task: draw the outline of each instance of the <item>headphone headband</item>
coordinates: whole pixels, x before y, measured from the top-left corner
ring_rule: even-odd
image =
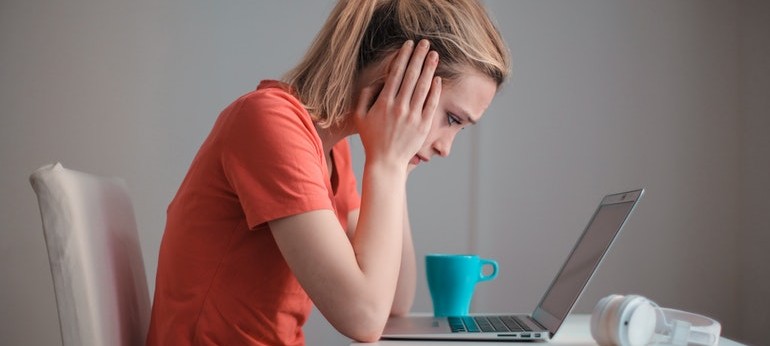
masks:
[[[717,321],[711,318],[699,314],[668,308],[660,308],[660,309],[667,320],[672,321],[684,321],[690,323],[690,330],[689,337],[685,340],[689,343],[708,346],[716,344],[721,333],[721,324]]]
[[[600,300],[595,307],[591,320],[591,334],[600,346],[621,346],[649,344],[653,343],[663,345],[685,345],[692,344],[706,346],[717,345],[721,331],[721,326],[719,322],[706,316],[674,309],[662,308],[653,302],[641,296],[635,295],[610,295]]]

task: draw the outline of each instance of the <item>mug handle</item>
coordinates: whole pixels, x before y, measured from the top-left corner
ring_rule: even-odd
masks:
[[[498,271],[498,264],[496,261],[488,259],[481,259],[479,260],[480,264],[479,279],[478,278],[478,282],[491,280],[497,277]],[[493,269],[492,273],[488,275],[484,275],[483,270],[482,270],[485,265],[491,265]]]

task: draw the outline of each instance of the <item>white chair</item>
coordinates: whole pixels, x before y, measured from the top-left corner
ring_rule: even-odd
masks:
[[[150,317],[150,300],[132,204],[124,181],[119,178],[105,178],[64,168],[60,163],[40,167],[29,178],[38,199],[53,280],[63,346],[95,345],[116,346],[144,344]]]

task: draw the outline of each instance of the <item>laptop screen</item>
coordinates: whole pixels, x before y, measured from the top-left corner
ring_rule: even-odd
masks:
[[[572,308],[595,271],[606,252],[629,215],[641,194],[635,195],[619,194],[606,197],[595,213],[589,224],[559,273],[552,283],[537,309],[549,315],[543,320],[537,319],[553,332],[558,328]]]

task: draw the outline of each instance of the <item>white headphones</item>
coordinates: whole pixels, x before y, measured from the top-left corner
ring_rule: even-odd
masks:
[[[591,334],[598,344],[602,346],[619,346],[646,345],[651,343],[669,345],[686,345],[690,344],[712,346],[717,344],[721,331],[721,326],[719,322],[710,318],[697,314],[671,309],[661,308],[653,302],[639,295],[610,295],[600,300],[595,307],[591,319]]]

